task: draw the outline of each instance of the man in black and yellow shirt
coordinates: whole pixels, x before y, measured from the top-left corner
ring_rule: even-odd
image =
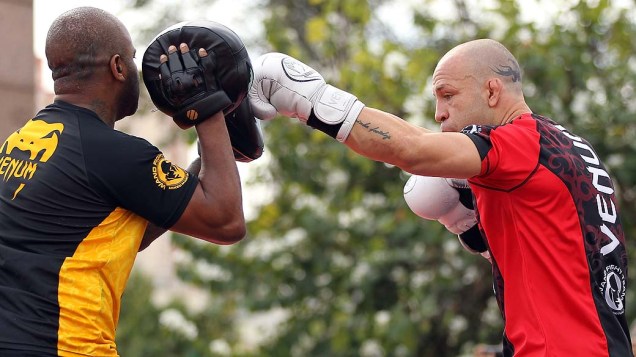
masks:
[[[42,110],[6,140],[0,150],[0,316],[0,356],[117,356],[115,334],[120,308],[120,299],[138,250],[167,229],[219,244],[231,244],[243,238],[245,231],[240,182],[222,110],[196,125],[201,145],[201,156],[187,171],[168,161],[158,149],[145,140],[114,130],[114,122],[136,112],[139,95],[138,71],[133,59],[136,54],[128,32],[120,21],[110,14],[96,8],[78,8],[61,15],[52,25],[47,36],[46,55],[54,78],[55,102]]]

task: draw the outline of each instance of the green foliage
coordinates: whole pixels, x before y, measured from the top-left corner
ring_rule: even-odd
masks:
[[[232,355],[283,356],[456,356],[467,353],[476,342],[499,343],[502,325],[492,294],[489,263],[462,250],[454,237],[437,224],[420,220],[405,206],[401,191],[408,176],[396,168],[356,156],[331,138],[286,118],[263,123],[270,160],[255,180],[266,184],[273,199],[259,208],[257,216],[248,223],[249,238],[231,247],[205,245],[188,238],[175,237],[175,242],[192,256],[190,262],[182,265],[179,276],[209,291],[213,302],[202,318],[192,316],[200,331],[199,340],[222,336],[232,347]],[[437,60],[453,46],[473,38],[490,37],[502,42],[516,55],[523,68],[527,100],[534,111],[557,120],[591,141],[614,175],[631,261],[635,261],[636,212],[635,95],[636,66],[634,60],[636,31],[633,9],[621,9],[606,1],[580,1],[562,9],[552,25],[540,25],[523,17],[518,1],[500,0],[488,9],[467,7],[464,1],[447,2],[450,17],[431,11],[434,1],[423,1],[413,13],[414,34],[402,36],[389,25],[403,20],[379,18],[378,8],[389,2],[352,0],[266,0],[260,5],[269,10],[263,22],[266,38],[272,49],[295,56],[322,72],[330,83],[356,94],[364,103],[431,127],[434,107],[428,84]],[[267,332],[258,346],[242,347],[237,334],[239,315],[283,310],[285,318]],[[628,293],[628,316],[636,317],[636,297],[631,289]],[[217,274],[205,274],[200,264],[212,267]]]
[[[124,317],[120,322],[117,330],[116,339],[120,354],[126,356],[140,356],[146,354],[156,354],[164,347],[150,343],[159,334],[158,321],[158,317],[159,311],[153,305],[148,303],[152,292],[152,287],[151,282],[136,274],[132,274],[127,285],[127,290],[123,297],[120,316]]]
[[[236,306],[232,299],[225,298],[218,301],[213,301],[206,305],[203,310],[194,312],[189,309],[184,301],[174,301],[166,306],[158,307],[152,303],[152,284],[147,278],[138,273],[133,273],[127,285],[126,291],[122,299],[121,318],[117,331],[116,340],[119,354],[123,356],[186,357],[211,357],[224,355],[223,351],[231,351],[231,345],[238,345],[238,336],[227,327],[234,325]],[[222,348],[211,348],[215,340],[221,344]],[[232,355],[239,357],[244,355],[239,351],[235,351]]]
[[[196,340],[168,322],[161,323],[162,318],[172,315],[182,316],[186,314],[182,305],[177,303],[162,309],[157,308],[151,302],[152,284],[140,274],[133,274],[128,282],[126,291],[123,297],[121,316],[130,318],[123,318],[117,329],[116,341],[118,346],[118,352],[123,356],[209,356],[209,349],[205,344],[205,340]]]

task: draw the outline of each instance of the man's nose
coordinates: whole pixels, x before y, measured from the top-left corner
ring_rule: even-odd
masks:
[[[440,123],[448,119],[448,111],[440,105],[438,104],[436,104],[435,117],[435,121],[439,123]]]

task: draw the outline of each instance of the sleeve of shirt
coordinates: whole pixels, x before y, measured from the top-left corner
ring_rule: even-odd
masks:
[[[100,138],[98,142],[84,144],[85,157],[88,177],[95,189],[107,200],[118,206],[134,212],[156,225],[168,229],[179,219],[189,202],[194,192],[198,182],[198,178],[182,168],[165,159],[160,150],[143,139],[113,130],[112,138]]]
[[[494,189],[505,190],[511,190],[523,183],[537,168],[539,157],[539,135],[533,125],[534,121],[528,120],[521,123],[509,124],[501,126],[483,126],[473,125],[462,130],[476,145],[482,161],[480,174],[471,181]]]

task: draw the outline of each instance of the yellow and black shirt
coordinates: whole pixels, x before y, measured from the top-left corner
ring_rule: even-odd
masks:
[[[143,139],[120,132],[109,127],[92,111],[56,100],[6,139],[0,150],[0,356],[116,356],[115,334],[120,308],[120,300],[148,221],[165,228],[171,227],[181,216],[197,185],[197,178],[166,160],[158,149]]]

